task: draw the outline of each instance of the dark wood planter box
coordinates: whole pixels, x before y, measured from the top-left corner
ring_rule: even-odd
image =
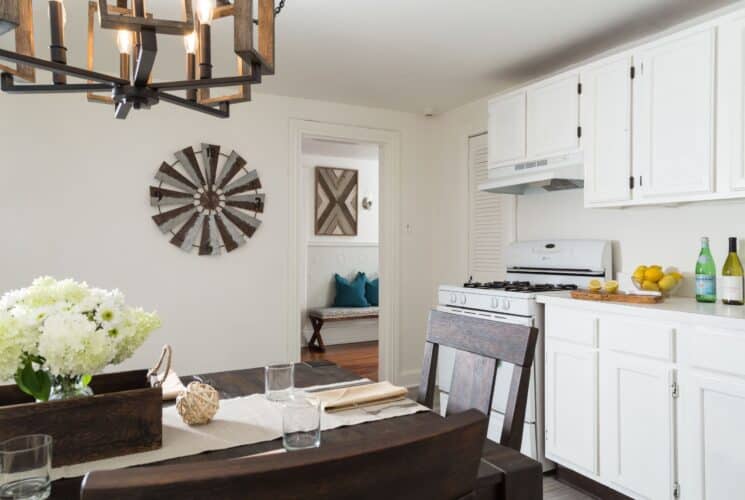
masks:
[[[146,378],[146,370],[97,375],[91,380],[91,387],[95,395],[85,398],[37,403],[14,385],[0,386],[0,441],[27,434],[50,434],[53,438],[53,466],[57,467],[157,449],[162,446],[162,388],[151,388]]]

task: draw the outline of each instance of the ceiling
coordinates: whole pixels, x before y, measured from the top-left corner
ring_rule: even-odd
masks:
[[[660,30],[693,16],[733,2],[725,0],[288,0],[285,9],[278,18],[277,72],[254,90],[260,92],[355,104],[421,113],[429,108],[438,113],[544,74],[631,40]],[[67,0],[69,62],[85,65],[86,0]],[[183,79],[183,46],[178,37],[160,37],[155,80]],[[215,76],[227,76],[236,65],[231,51],[232,24],[225,19],[213,24]],[[114,72],[115,53],[112,34],[98,32],[96,69]],[[37,53],[47,57],[46,3],[38,0],[35,4],[37,29]],[[173,0],[149,0],[150,8],[160,15],[180,3]],[[0,40],[0,46],[5,47],[9,41],[7,36]]]

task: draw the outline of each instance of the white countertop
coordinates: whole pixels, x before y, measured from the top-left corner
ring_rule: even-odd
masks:
[[[537,302],[545,304],[553,304],[603,312],[629,314],[661,320],[676,321],[686,320],[684,315],[692,315],[696,317],[690,319],[715,326],[745,330],[745,306],[728,306],[721,303],[698,303],[694,298],[678,297],[666,298],[663,302],[656,304],[634,304],[604,301],[590,301],[571,298],[570,292],[554,292],[536,295]]]

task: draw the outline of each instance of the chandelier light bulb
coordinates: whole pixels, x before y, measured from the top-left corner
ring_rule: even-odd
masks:
[[[214,10],[216,7],[216,0],[197,0],[196,12],[198,20],[202,24],[210,24],[213,18]]]
[[[124,30],[118,30],[117,35],[117,43],[118,49],[121,54],[130,54],[132,47],[132,36],[130,31]]]
[[[197,46],[197,36],[196,32],[193,32],[184,36],[184,43],[185,49],[187,54],[196,54]]]

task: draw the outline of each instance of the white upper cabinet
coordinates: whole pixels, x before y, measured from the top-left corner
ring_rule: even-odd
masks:
[[[488,157],[489,165],[496,165],[525,158],[526,154],[526,95],[524,91],[492,99],[488,105]]]
[[[631,77],[632,59],[630,54],[597,63],[587,68],[581,72],[582,91],[580,100],[585,172],[584,192],[586,205],[601,204],[631,200],[630,180],[632,173],[631,142],[632,98],[632,81]]]
[[[677,201],[681,196],[711,193],[714,187],[714,142],[716,30],[712,26],[677,34],[640,48],[634,56],[636,75],[634,82],[634,170],[637,175],[640,196],[646,199],[653,198],[663,201]]]
[[[579,125],[579,73],[573,72],[549,79],[529,87],[527,91],[527,154],[530,159],[576,151],[579,147],[578,129]]]
[[[721,174],[717,179],[718,191],[729,192],[745,190],[745,73],[745,14],[725,21],[720,27],[718,41],[718,97],[717,160]]]

